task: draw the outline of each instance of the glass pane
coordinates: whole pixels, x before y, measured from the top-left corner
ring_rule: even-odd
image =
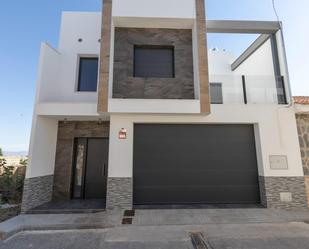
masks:
[[[220,91],[222,95],[221,99],[223,104],[243,104],[244,102],[243,92],[242,83],[242,79],[241,75],[209,75],[209,78],[210,82],[220,82],[221,89]]]
[[[170,78],[174,78],[174,47],[150,46],[134,46],[134,77],[149,77]]]
[[[74,190],[73,197],[76,198],[81,198],[82,196],[82,187],[83,169],[84,160],[85,154],[84,156],[85,149],[85,145],[83,144],[78,144],[76,154],[75,176],[74,183]]]
[[[78,91],[97,91],[97,87],[98,69],[98,58],[80,58],[79,73],[79,78]]]
[[[210,83],[210,91],[211,103],[214,104],[223,104],[222,86],[222,83]]]
[[[276,80],[275,76],[269,75],[266,76],[258,75],[259,76],[253,75],[246,76],[246,88],[247,94],[248,104],[278,104],[278,97],[277,93]]]
[[[211,102],[214,104],[220,104],[221,102],[224,104],[244,104],[244,90],[245,90],[248,104],[287,104],[286,95],[284,87],[284,77],[276,77],[273,75],[244,75],[245,82],[245,89],[243,84],[242,75],[209,75],[210,84],[210,88]]]

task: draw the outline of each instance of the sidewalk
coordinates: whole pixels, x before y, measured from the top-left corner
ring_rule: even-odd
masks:
[[[132,225],[121,225],[123,215],[123,211],[111,211],[88,214],[75,214],[21,215],[0,224],[0,238],[5,239],[20,231],[57,230],[88,229],[99,229],[130,226],[134,227],[149,226],[180,226],[220,224],[245,224],[268,223],[309,222],[309,212],[303,211],[289,211],[269,209],[178,209],[172,210],[137,210],[133,219]]]
[[[259,223],[237,224],[218,224],[192,225],[181,225],[174,226],[170,225],[152,226],[124,226],[102,229],[83,230],[39,231],[32,231],[22,232],[4,241],[0,241],[0,248],[5,249],[43,249],[53,249],[57,248],[68,249],[144,249],[195,249],[191,241],[190,236],[190,232],[202,232],[205,241],[211,246],[205,248],[214,249],[288,249],[294,248],[301,249],[308,249],[309,241],[309,225],[302,222],[291,222],[287,223]]]
[[[35,215],[31,214],[27,215],[20,215],[4,222],[0,224],[0,240],[5,239],[19,232],[24,231],[54,230],[61,230],[84,229],[100,229],[117,226],[121,225],[122,216],[122,212],[116,211],[111,212],[105,212],[86,214],[41,214]]]

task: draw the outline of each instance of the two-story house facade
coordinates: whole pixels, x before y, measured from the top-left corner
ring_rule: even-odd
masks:
[[[306,208],[307,202],[303,171],[289,80],[281,25],[277,22],[205,20],[204,0],[103,0],[103,13],[64,12],[62,18],[59,46],[55,49],[42,43],[29,155],[22,207],[25,211],[50,201],[81,199],[98,199],[103,201],[108,209],[118,208],[125,209],[162,206],[166,207],[216,205],[255,205],[278,208]],[[207,33],[222,33],[259,34],[258,38],[239,57],[235,57],[227,51],[211,50],[207,47]]]

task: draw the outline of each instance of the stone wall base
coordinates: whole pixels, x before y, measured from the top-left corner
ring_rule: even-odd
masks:
[[[5,208],[1,208],[0,206],[0,222],[2,222],[6,220],[14,217],[18,215],[20,211],[20,206],[18,205],[9,207]]]
[[[25,214],[26,211],[45,203],[51,201],[52,197],[53,181],[53,175],[47,175],[49,176],[45,176],[30,178],[26,178],[24,183],[24,187],[22,203],[21,212]]]
[[[132,178],[118,178],[110,177],[109,179],[108,177],[107,188],[107,196],[106,205],[107,209],[132,209],[133,203],[133,183]]]
[[[259,179],[260,183],[261,195],[261,202],[265,207],[270,208],[274,208],[290,210],[294,210],[301,209],[299,210],[307,209],[307,195],[305,186],[304,177],[266,177],[260,176]]]

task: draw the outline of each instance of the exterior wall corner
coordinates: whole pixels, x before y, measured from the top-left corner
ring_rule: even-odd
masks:
[[[45,176],[30,178],[26,178],[24,184],[21,212],[24,213],[31,209],[41,205],[48,202],[52,200],[53,179],[53,175],[47,175],[49,176]]]
[[[261,203],[264,207],[271,208],[290,210],[308,210],[307,201],[307,197],[304,180],[304,177],[268,177],[260,176],[259,178],[261,193]]]

